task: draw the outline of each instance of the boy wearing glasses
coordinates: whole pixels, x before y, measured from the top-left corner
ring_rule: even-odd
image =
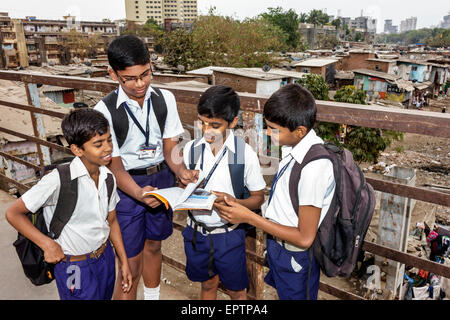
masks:
[[[138,37],[127,35],[116,39],[108,46],[109,74],[112,79],[119,82],[119,88],[112,92],[96,105],[95,109],[103,113],[110,123],[113,146],[112,159],[109,168],[116,177],[120,201],[117,206],[117,217],[122,233],[129,264],[133,278],[133,288],[126,294],[116,285],[113,299],[136,299],[136,288],[142,274],[144,281],[144,299],[149,300],[159,300],[159,289],[162,263],[161,242],[172,234],[172,209],[166,210],[156,198],[143,196],[144,192],[160,188],[173,187],[176,175],[184,185],[197,180],[198,172],[186,168],[177,150],[178,138],[184,131],[177,110],[176,102],[172,93],[166,90],[160,90],[150,86],[151,70],[150,56],[145,44]],[[117,281],[121,283],[121,275],[119,271]]]

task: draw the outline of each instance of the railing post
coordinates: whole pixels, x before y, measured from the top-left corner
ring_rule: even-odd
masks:
[[[30,112],[32,124],[33,126],[34,136],[41,139],[46,140],[45,129],[43,122],[42,115],[32,112]],[[25,83],[25,87],[28,101],[28,104],[35,106],[37,108],[41,108],[39,96],[39,92],[36,84],[32,83]],[[49,148],[41,145],[37,145],[37,150],[39,157],[39,165],[43,166],[48,165],[51,163],[50,153]]]

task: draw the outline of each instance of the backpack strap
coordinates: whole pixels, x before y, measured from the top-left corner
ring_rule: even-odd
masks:
[[[58,166],[56,168],[58,171],[60,178],[60,190],[56,207],[54,213],[53,217],[50,223],[50,233],[53,239],[57,239],[60,235],[64,227],[70,219],[75,208],[77,202],[78,190],[78,183],[77,179],[71,180],[70,167],[70,163],[66,163]]]
[[[162,91],[158,88],[152,87],[152,88],[155,92],[151,92],[151,99],[153,107],[154,112],[157,119],[161,134],[161,139],[163,139],[166,120],[167,118],[167,107]]]
[[[194,140],[193,143],[192,142],[189,153],[189,169],[191,170],[195,170],[196,165],[198,162],[201,155],[203,154],[205,146],[204,144],[197,146],[195,145],[202,139],[201,138]]]
[[[109,207],[110,198],[111,200],[112,193],[114,189],[114,179],[112,174],[111,173],[107,173],[107,177],[105,183],[106,181],[107,192],[108,205]]]
[[[106,97],[102,99],[111,115],[113,128],[115,133],[119,148],[123,145],[127,136],[129,128],[128,116],[125,109],[123,105],[117,107],[117,103],[118,95],[115,91],[111,91]]]
[[[126,139],[128,132],[129,128],[129,124],[128,115],[123,105],[117,107],[117,103],[118,95],[115,89],[114,91],[110,92],[106,97],[102,99],[111,115],[113,128],[115,133],[119,148],[123,145]],[[155,92],[151,92],[151,100],[153,108],[161,133],[162,138],[164,134],[165,125],[167,117],[167,106],[163,94],[159,88],[151,87]]]
[[[298,214],[299,201],[298,194],[298,185],[300,181],[301,176],[301,172],[306,165],[313,161],[321,159],[328,159],[334,163],[334,160],[330,153],[334,153],[329,151],[329,147],[322,144],[314,144],[310,149],[305,156],[301,164],[295,161],[290,175],[289,182],[289,193],[291,201],[294,211]]]
[[[235,151],[234,153],[228,150],[228,162],[231,180],[234,194],[237,199],[243,199],[249,196],[248,190],[245,186],[244,182],[245,166],[245,150],[246,144],[244,140],[240,137],[234,136],[234,141]]]

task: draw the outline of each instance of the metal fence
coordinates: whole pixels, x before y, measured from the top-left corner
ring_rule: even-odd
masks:
[[[0,115],[2,106],[29,111],[34,131],[34,137],[0,126],[0,131],[36,143],[41,166],[34,164],[4,152],[0,152],[0,156],[39,171],[49,160],[49,147],[70,154],[70,149],[46,140],[41,117],[48,116],[62,118],[65,114],[41,108],[37,85],[42,84],[60,86],[83,90],[97,91],[106,94],[117,88],[117,83],[107,80],[98,80],[75,77],[70,77],[11,71],[0,71],[0,79],[24,82],[29,104],[19,104],[4,100],[0,96]],[[448,114],[370,106],[321,101],[317,101],[318,112],[316,120],[336,123],[385,129],[445,138],[450,138],[450,115]],[[250,299],[263,299],[265,258],[263,258],[264,244],[264,236],[262,230],[255,230],[246,237],[248,268],[251,280],[248,295]],[[450,207],[450,194],[425,188],[408,186],[392,182],[366,177],[375,190],[417,200]],[[364,241],[362,249],[373,254],[404,264],[428,271],[450,279],[450,267],[419,257],[370,242]],[[175,96],[181,120],[186,128],[191,128],[197,117],[196,105],[203,90],[169,85],[153,84],[157,87],[170,90]],[[267,97],[252,94],[240,93],[242,115],[244,130],[252,128],[262,130],[261,122],[254,120],[261,116]],[[320,281],[320,290],[342,299],[358,300],[363,298]],[[186,266],[174,259],[164,255],[163,262],[183,272]],[[0,180],[15,185],[19,190],[26,191],[29,187],[0,173]],[[185,226],[174,222],[174,228],[181,231]]]

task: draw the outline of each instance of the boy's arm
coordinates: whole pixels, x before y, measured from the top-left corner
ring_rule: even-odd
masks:
[[[55,241],[38,230],[25,215],[29,211],[26,207],[25,204],[21,198],[19,198],[8,208],[5,215],[8,222],[20,233],[41,248],[44,252],[44,258],[47,263],[56,263],[64,258],[64,253],[59,245]]]
[[[125,292],[129,292],[132,286],[132,277],[127,258],[124,246],[119,224],[116,217],[116,209],[108,213],[108,218],[107,218],[110,228],[110,239],[115,249],[116,254],[119,259],[120,265],[120,269],[122,273],[123,282],[122,283],[122,290]]]
[[[227,197],[229,201],[234,201],[247,208],[251,210],[261,209],[260,208],[264,201],[264,190],[260,190],[258,191],[250,191],[250,197],[246,199],[237,199],[230,195],[226,193],[213,191],[210,193],[212,193],[219,197],[215,200],[215,203],[224,204],[225,204],[225,199],[224,201],[225,196]]]
[[[183,156],[180,151],[178,145],[178,138],[168,138],[163,140],[163,152],[165,160],[172,171],[180,180],[182,184],[186,185],[197,182],[199,174],[199,170],[188,170],[183,160]]]
[[[118,188],[119,188],[131,197],[153,208],[161,205],[161,202],[154,197],[143,197],[144,192],[148,191],[152,191],[158,189],[151,186],[147,186],[143,188],[136,184],[136,183],[131,176],[125,169],[123,165],[121,157],[113,157],[108,167],[112,172],[116,178]]]
[[[221,217],[234,224],[239,223],[248,223],[276,237],[289,242],[302,248],[309,248],[312,244],[316,235],[318,227],[318,223],[320,218],[321,209],[311,206],[299,206],[299,221],[297,227],[291,227],[278,224],[262,217],[253,212],[234,201],[230,201],[225,197],[225,205],[219,204],[214,205],[219,209]]]

